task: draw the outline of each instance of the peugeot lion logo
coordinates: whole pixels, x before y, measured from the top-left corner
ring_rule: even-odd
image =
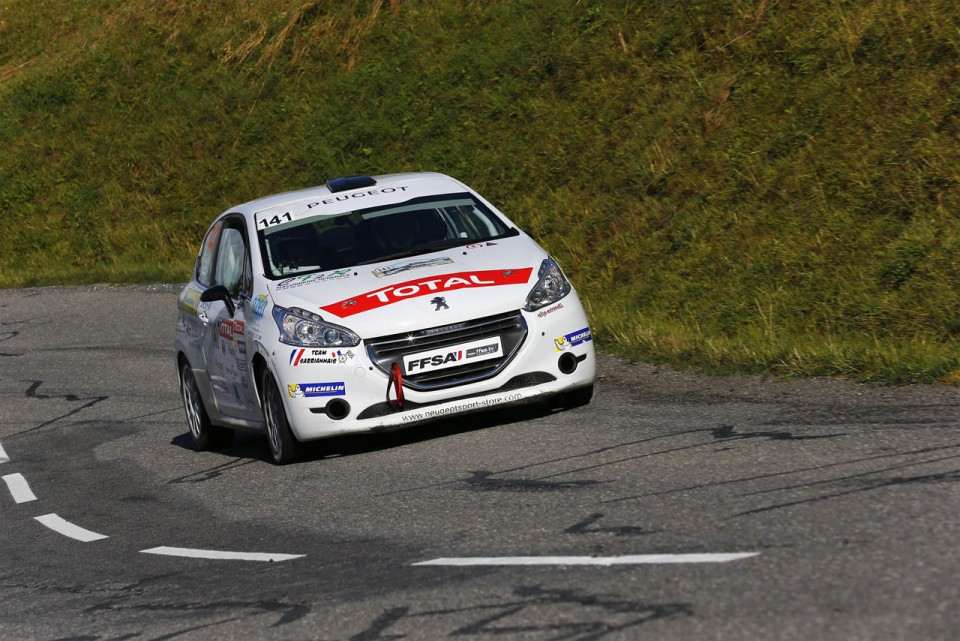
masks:
[[[442,309],[450,309],[446,302],[445,297],[438,296],[432,299],[430,303],[435,305],[435,311],[439,311]]]

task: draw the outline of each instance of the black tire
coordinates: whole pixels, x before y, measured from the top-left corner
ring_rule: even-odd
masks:
[[[589,404],[593,396],[594,386],[591,385],[586,387],[580,388],[560,394],[555,400],[555,407],[560,408],[565,410],[580,407]]]
[[[261,400],[267,431],[268,442],[274,462],[278,465],[284,465],[297,461],[300,455],[300,447],[290,428],[284,407],[281,392],[274,378],[269,370],[264,368],[261,380]]]
[[[230,442],[233,435],[232,430],[218,426],[212,424],[206,411],[194,376],[188,362],[182,361],[180,371],[180,388],[187,421],[197,451],[205,451],[214,449]]]

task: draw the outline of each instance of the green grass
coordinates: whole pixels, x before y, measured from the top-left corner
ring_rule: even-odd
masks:
[[[478,188],[557,256],[585,299],[600,347],[633,358],[720,372],[771,372],[789,376],[822,375],[892,382],[960,380],[960,5],[945,0],[653,1],[296,1],[197,3],[184,0],[13,0],[0,7],[0,287],[71,283],[185,281],[208,221],[231,204],[348,174],[427,170],[447,172]]]

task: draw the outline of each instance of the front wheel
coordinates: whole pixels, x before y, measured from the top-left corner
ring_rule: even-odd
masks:
[[[214,449],[229,442],[233,434],[232,430],[218,426],[212,424],[206,411],[192,369],[185,360],[181,363],[180,376],[180,383],[181,393],[187,420],[196,449],[202,451]]]
[[[268,439],[274,462],[278,465],[282,465],[294,462],[299,458],[299,443],[294,436],[291,431],[277,383],[269,370],[264,369],[261,381],[262,404],[267,430]]]

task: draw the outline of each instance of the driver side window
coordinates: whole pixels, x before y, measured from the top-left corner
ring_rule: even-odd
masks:
[[[220,220],[212,226],[204,240],[197,261],[195,276],[198,282],[205,287],[210,286],[212,277],[211,270],[213,266],[213,259],[217,242],[222,225]]]
[[[246,257],[246,247],[242,231],[234,227],[227,227],[222,231],[217,257],[214,281],[213,285],[223,285],[227,289],[231,296],[236,296],[241,289],[244,273],[244,268]]]

